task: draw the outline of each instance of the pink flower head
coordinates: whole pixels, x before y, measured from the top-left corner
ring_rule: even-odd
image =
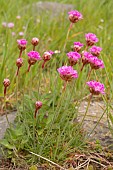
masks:
[[[34,117],[36,120],[36,114],[38,111],[42,106],[42,102],[40,101],[36,101],[35,106],[35,112]]]
[[[85,51],[85,52],[82,53],[83,57],[82,55],[82,61],[83,65],[91,63],[90,62],[91,58],[95,57],[90,53]]]
[[[44,68],[46,62],[49,61],[54,53],[54,52],[50,50],[51,51],[48,51],[44,52],[43,57],[42,55],[43,60],[44,60],[42,64],[42,68]]]
[[[42,57],[44,61],[46,61],[50,60],[52,56],[54,53],[54,52],[50,50],[51,51],[48,51],[44,52],[43,56]]]
[[[42,106],[42,102],[40,101],[36,101],[35,106],[38,111]]]
[[[102,84],[99,82],[92,80],[94,81],[90,81],[86,83],[89,87],[90,88],[90,92],[94,95],[99,95],[101,92],[101,94],[105,94],[105,91],[104,84]]]
[[[24,36],[24,32],[19,32],[20,37],[21,36]]]
[[[13,37],[14,36],[17,34],[14,32],[11,33]]]
[[[70,65],[72,66],[76,64],[79,58],[80,60],[81,56],[78,52],[71,52],[67,53],[67,54],[69,61]]]
[[[92,69],[95,69],[104,68],[104,64],[103,61],[94,56],[89,59],[90,63]]]
[[[36,60],[41,60],[41,58],[38,52],[36,51],[30,51],[28,54],[28,58],[29,56],[28,61],[29,65],[28,68],[28,73],[30,70],[31,65],[33,65],[38,61]]]
[[[19,15],[15,17],[17,18],[15,19],[21,19],[21,16]]]
[[[18,58],[16,61],[17,68],[18,66],[19,68],[22,67],[23,63],[23,59],[22,58]]]
[[[98,57],[99,56],[101,51],[102,51],[102,48],[97,46],[93,46],[90,48],[90,52],[93,53],[91,54]]]
[[[74,42],[74,51],[79,52],[84,45],[82,43],[78,42]]]
[[[41,58],[38,52],[36,51],[31,51],[28,53],[28,57],[31,59],[33,59],[37,61],[37,60],[41,60]]]
[[[7,23],[6,22],[2,22],[2,26],[5,27],[7,27]]]
[[[75,23],[82,19],[83,19],[83,17],[81,13],[76,10],[71,10],[73,11],[68,12],[69,16],[69,20],[73,23]]]
[[[17,40],[18,46],[19,49],[23,51],[24,49],[25,51],[27,43],[26,39],[19,39],[21,40]]]
[[[85,34],[85,35],[87,46],[92,46],[99,41],[98,40],[98,39],[95,34],[91,33],[87,33],[89,34]]]
[[[74,68],[70,66],[63,66],[57,69],[57,70],[59,73],[61,78],[66,81],[72,81],[70,80],[74,79],[78,78],[78,74],[76,70],[72,69]]]
[[[10,22],[12,23],[8,23],[8,28],[13,28],[14,27],[14,23]]]

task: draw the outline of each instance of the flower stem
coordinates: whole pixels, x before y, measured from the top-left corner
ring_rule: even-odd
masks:
[[[83,123],[86,117],[90,104],[93,94],[91,93],[89,97],[89,99],[85,113],[81,122],[80,127],[83,126]]]
[[[10,126],[10,125],[7,114],[7,110],[6,107],[7,109],[6,104],[6,86],[4,89],[4,107],[6,119],[9,126]]]
[[[33,45],[33,51],[35,51],[35,45]]]
[[[20,50],[19,57],[17,58],[20,58],[22,54],[22,50]]]
[[[69,34],[72,28],[73,24],[74,23],[71,23],[68,29],[65,42],[64,45],[63,52],[64,52],[66,47],[69,36]]]

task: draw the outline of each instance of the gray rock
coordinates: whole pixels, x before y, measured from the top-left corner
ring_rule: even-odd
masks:
[[[33,14],[36,15],[41,13],[42,12],[49,13],[49,11],[52,15],[53,16],[58,16],[58,15],[63,13],[66,12],[67,12],[74,9],[74,6],[71,4],[64,4],[56,2],[45,2],[39,1],[41,2],[34,3],[33,2],[32,7],[29,7],[33,9],[31,9]],[[28,10],[29,6],[29,4],[27,7]]]
[[[6,130],[9,126],[7,120],[6,121],[6,116],[4,115],[2,116],[0,116],[0,138],[1,140],[4,136]],[[13,123],[15,118],[16,118],[16,112],[13,112],[7,115],[8,117],[9,122],[12,123]]]

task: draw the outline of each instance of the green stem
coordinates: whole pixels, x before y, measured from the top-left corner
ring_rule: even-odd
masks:
[[[90,104],[92,97],[93,96],[91,92],[90,98],[89,96],[89,99],[85,113],[82,120],[80,124],[80,127],[84,126],[83,125],[83,123],[86,117]]]
[[[10,126],[10,125],[7,114],[6,103],[6,95],[4,95],[4,107],[6,119],[9,126]]]
[[[100,121],[104,115],[107,109],[105,109],[103,113],[99,119],[96,124],[92,130],[88,135],[89,136],[93,133]]]
[[[63,51],[64,52],[66,48],[67,43],[69,36],[69,34],[72,28],[73,23],[71,23],[68,29],[65,42],[64,44]]]

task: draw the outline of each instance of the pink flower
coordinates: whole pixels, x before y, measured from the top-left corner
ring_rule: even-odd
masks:
[[[36,101],[35,106],[35,112],[34,117],[36,120],[36,115],[38,111],[42,106],[42,102],[40,101]]]
[[[74,68],[70,66],[63,66],[57,69],[57,70],[59,73],[61,78],[66,81],[72,81],[70,80],[74,79],[78,78],[78,74],[76,70],[72,69]]]
[[[17,18],[15,19],[21,19],[21,16],[19,15],[15,17]]]
[[[94,56],[90,58],[89,61],[92,69],[95,69],[104,68],[104,64],[103,61]]]
[[[93,53],[91,54],[98,57],[99,56],[101,51],[102,51],[102,48],[97,46],[93,46],[90,48],[90,52]]]
[[[7,88],[10,84],[10,80],[6,78],[5,78],[3,82],[4,88],[4,97],[6,94]]]
[[[21,40],[17,40],[18,45],[25,46],[27,43],[26,39],[19,39]]]
[[[83,19],[83,17],[81,13],[76,10],[71,10],[73,11],[68,12],[69,16],[69,20],[73,23],[75,23],[82,19]]]
[[[13,37],[14,36],[17,34],[14,32],[11,33]]]
[[[19,32],[20,37],[21,36],[24,36],[24,32]]]
[[[14,27],[14,23],[10,22],[12,23],[8,23],[8,28],[13,28]]]
[[[44,68],[46,62],[49,61],[54,53],[54,52],[50,50],[50,51],[43,52],[45,53],[43,54],[42,58],[44,61],[42,64],[42,68]]]
[[[82,53],[82,62],[85,66],[85,64],[89,64],[91,59],[91,58],[95,57],[90,53],[85,51],[85,52]]]
[[[99,41],[98,40],[98,39],[95,34],[91,33],[87,33],[89,34],[85,34],[85,35],[87,46],[92,46]]]
[[[36,60],[41,60],[41,58],[38,52],[34,51],[30,51],[28,54],[28,58],[29,56],[28,61],[29,65],[28,68],[28,73],[30,70],[31,65],[33,65],[38,61]]]
[[[18,48],[22,51],[26,49],[27,42],[26,39],[19,39],[21,40],[17,40],[18,46]]]
[[[99,95],[101,92],[101,94],[105,94],[105,91],[104,84],[102,84],[99,82],[92,80],[94,81],[90,81],[86,83],[89,87],[90,88],[90,92],[94,95]]]
[[[37,60],[41,60],[41,58],[38,52],[36,51],[30,51],[28,54],[28,56],[29,58],[37,61]]]
[[[78,42],[74,42],[74,51],[79,52],[84,45],[82,43]]]
[[[79,53],[75,52],[70,52],[68,53],[67,54],[69,61],[70,65],[72,66],[76,64],[79,58],[80,60],[81,56]]]
[[[6,22],[2,22],[2,26],[5,27],[7,27],[7,23]]]

